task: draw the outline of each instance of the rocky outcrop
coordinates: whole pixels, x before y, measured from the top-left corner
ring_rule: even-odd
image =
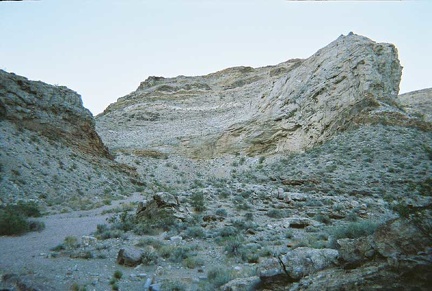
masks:
[[[158,220],[164,218],[162,217],[171,216],[177,219],[184,220],[188,216],[188,212],[186,208],[180,205],[179,199],[173,195],[168,193],[160,192],[153,195],[152,199],[148,201],[139,203],[136,212],[136,218],[139,220]]]
[[[319,271],[328,268],[336,266],[338,263],[339,254],[337,250],[331,249],[316,249],[304,247],[300,247],[276,258],[269,259],[260,264],[257,271],[259,277],[264,281],[269,279],[273,280],[276,277],[285,277],[290,282],[298,281],[305,276]]]
[[[293,60],[274,66],[260,68],[240,67],[227,69],[216,73],[198,77],[188,77],[180,76],[175,78],[151,77],[141,84],[136,91],[120,99],[97,117],[97,127],[104,141],[112,148],[134,148],[138,147],[170,153],[179,153],[194,157],[210,157],[241,152],[252,155],[304,150],[326,140],[340,131],[370,119],[365,116],[389,113],[405,114],[394,106],[398,94],[401,71],[396,48],[390,44],[377,43],[367,38],[350,33],[346,36],[341,36],[306,60]]]
[[[0,70],[0,120],[8,120],[14,123],[19,127],[31,130],[55,140],[61,140],[69,146],[73,146],[85,152],[100,156],[109,157],[108,151],[102,142],[95,130],[95,125],[93,117],[90,111],[83,107],[81,97],[75,92],[63,86],[55,86],[37,81],[32,81],[20,76]]]
[[[115,163],[95,130],[95,123],[90,111],[84,108],[80,96],[66,87],[49,85],[42,82],[32,81],[17,75],[0,71],[0,204],[14,203],[20,200],[33,200],[44,205],[61,208],[65,211],[69,209],[87,209],[101,204],[104,198],[110,199],[114,196],[123,196],[134,191],[136,186],[131,183],[131,179],[136,182],[136,172],[130,167]]]
[[[427,122],[432,122],[432,87],[427,89],[420,90],[398,95],[398,102],[406,112],[413,116],[421,119]]]
[[[240,67],[230,68],[204,76],[191,77],[179,76],[175,78],[151,77],[141,83],[137,90],[113,103],[101,114],[96,117],[97,129],[103,140],[112,150],[144,151],[160,152],[164,154],[180,153],[189,157],[199,156],[204,157],[212,154],[211,145],[207,143],[215,140],[233,124],[244,121],[249,120],[257,104],[269,91],[274,81],[300,64],[302,60],[292,60],[281,64],[262,68]]]
[[[353,239],[338,239],[338,250],[326,249],[297,248],[282,256],[264,261],[260,264],[257,270],[261,283],[262,288],[274,290],[373,290],[377,289],[400,290],[427,290],[432,282],[432,238],[430,233],[419,228],[416,223],[424,224],[430,222],[430,216],[423,221],[412,221],[404,219],[393,219],[382,225],[371,235]],[[288,285],[290,289],[282,289]]]
[[[354,118],[362,113],[385,108],[392,108],[398,93],[401,74],[401,67],[398,60],[396,48],[392,45],[376,43],[364,37],[351,34],[341,37],[319,51],[274,83],[272,90],[258,106],[254,115],[250,121],[234,125],[217,140],[216,147],[222,151],[233,146],[240,147],[249,153],[256,154],[267,152],[296,151],[311,147],[327,139],[341,130],[351,126]]]
[[[430,234],[422,231],[413,222],[402,219],[398,219],[390,221],[379,227],[373,235],[356,239],[351,239],[338,240],[340,256],[344,269],[329,269],[315,274],[302,280],[289,290],[345,290],[349,289],[360,290],[378,289],[399,290],[428,290],[432,281],[432,251],[432,242]],[[428,223],[426,220],[419,223]]]

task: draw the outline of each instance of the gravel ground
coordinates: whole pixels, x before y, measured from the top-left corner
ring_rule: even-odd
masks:
[[[98,224],[104,224],[110,215],[100,215],[103,210],[116,207],[121,203],[141,200],[137,193],[126,200],[115,201],[112,205],[88,211],[80,211],[44,216],[38,220],[45,222],[45,229],[40,232],[32,232],[16,237],[0,237],[0,273],[2,277],[7,274],[16,274],[25,280],[32,281],[31,286],[36,286],[44,290],[68,290],[74,282],[78,284],[94,286],[89,290],[110,290],[108,283],[115,269],[119,269],[115,262],[117,249],[112,250],[113,254],[103,259],[94,259],[88,260],[71,258],[62,256],[55,258],[50,257],[50,249],[62,243],[67,236],[73,236],[80,238],[95,231]],[[0,287],[8,287],[8,283],[0,283]],[[139,286],[130,286],[131,290],[136,290]],[[138,281],[136,285],[142,285]]]

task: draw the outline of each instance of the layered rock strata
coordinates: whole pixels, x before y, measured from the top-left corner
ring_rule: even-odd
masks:
[[[25,128],[55,140],[60,140],[69,145],[78,148],[82,151],[100,156],[110,157],[108,151],[102,142],[95,130],[95,123],[91,112],[83,106],[81,98],[77,93],[63,86],[55,86],[37,81],[31,81],[24,77],[11,73],[0,70],[0,119],[11,121],[21,128]]]
[[[241,67],[231,68],[204,76],[192,77],[181,76],[174,78],[152,77],[141,83],[137,90],[112,104],[97,119],[97,128],[103,140],[112,149],[134,150],[139,149],[153,150],[165,153],[172,153],[201,158],[212,157],[225,154],[243,153],[251,155],[268,154],[289,151],[301,151],[324,141],[338,132],[360,122],[356,117],[373,112],[394,112],[402,114],[394,105],[398,94],[401,71],[396,48],[390,44],[377,43],[367,38],[350,33],[346,36],[341,36],[306,60],[294,59],[278,65],[259,68]]]

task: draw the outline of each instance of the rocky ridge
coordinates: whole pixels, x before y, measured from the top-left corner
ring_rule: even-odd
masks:
[[[81,97],[75,92],[63,86],[54,86],[46,84],[42,82],[30,81],[24,77],[8,73],[4,71],[0,71],[0,118],[15,123],[18,127],[31,130],[55,140],[62,140],[69,145],[77,148],[84,152],[106,157],[110,157],[107,149],[103,144],[95,130],[95,125],[93,117],[90,111],[83,107]]]
[[[83,106],[80,95],[65,87],[51,85],[38,81],[32,81],[12,73],[0,71],[0,128],[1,136],[0,169],[1,173],[0,188],[0,201],[7,204],[22,200],[33,200],[46,206],[61,207],[76,209],[90,207],[96,203],[102,203],[103,199],[112,199],[113,195],[123,196],[136,187],[129,179],[136,179],[135,174],[131,168],[114,162],[95,130],[95,124],[92,114]]]
[[[288,151],[302,151],[324,141],[341,131],[372,118],[377,114],[381,116],[387,113],[404,115],[395,105],[398,93],[401,71],[396,49],[393,45],[376,43],[367,38],[350,33],[346,36],[341,36],[306,60],[295,59],[278,65],[260,68],[238,67],[199,77],[187,77],[181,76],[174,78],[151,77],[140,85],[136,91],[120,99],[96,118],[98,131],[106,144],[112,149],[143,149],[202,158],[214,157],[226,154],[243,153],[249,155],[271,154]]]

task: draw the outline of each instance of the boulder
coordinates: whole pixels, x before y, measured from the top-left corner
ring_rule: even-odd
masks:
[[[126,247],[119,250],[117,258],[117,264],[122,265],[130,267],[134,267],[140,264],[142,260],[142,252],[138,249],[130,247]]]
[[[258,275],[261,279],[271,279],[271,277],[286,276],[292,281],[296,281],[307,275],[311,274],[324,269],[338,265],[339,254],[337,250],[331,249],[316,249],[305,247],[299,247],[277,258],[272,258],[265,261],[260,264],[257,271]]]
[[[428,248],[432,247],[432,242],[431,235],[423,233],[416,225],[403,219],[396,219],[386,223],[378,228],[373,235],[373,238],[376,245],[376,248],[380,255],[386,257],[393,257],[401,255],[407,256],[408,255],[415,255],[420,252],[424,252]]]
[[[154,195],[151,200],[144,202],[139,203],[136,211],[136,215],[137,219],[157,219],[161,217],[165,217],[167,214],[181,221],[186,220],[189,216],[189,210],[181,205],[177,197],[171,194],[163,192],[161,192]]]
[[[356,239],[341,239],[337,240],[338,247],[340,258],[345,264],[345,268],[354,268],[370,260],[377,254],[375,250],[375,244],[373,240],[372,236],[369,236]]]

